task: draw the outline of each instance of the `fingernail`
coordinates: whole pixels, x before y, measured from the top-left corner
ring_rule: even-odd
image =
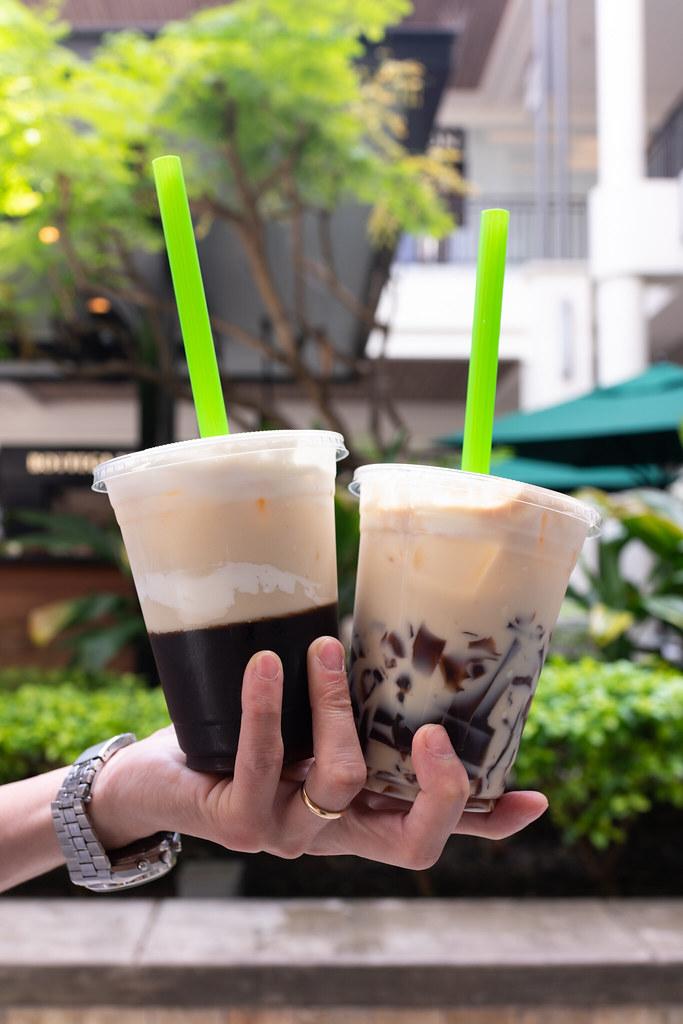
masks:
[[[428,750],[433,756],[441,758],[453,758],[455,755],[452,745],[448,736],[444,729],[438,726],[435,726],[429,729],[426,741],[426,745]]]
[[[341,671],[344,666],[344,653],[340,643],[332,638],[327,638],[320,646],[318,657],[324,667],[330,671]]]
[[[255,666],[256,674],[262,679],[269,681],[276,679],[279,673],[280,663],[278,658],[272,652],[262,652],[257,658]]]

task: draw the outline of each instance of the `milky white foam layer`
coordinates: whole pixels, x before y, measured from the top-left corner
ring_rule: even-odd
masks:
[[[137,574],[138,595],[153,616],[162,608],[177,621],[181,628],[192,628],[198,621],[207,626],[227,621],[240,601],[244,612],[244,597],[264,595],[295,598],[302,602],[302,607],[317,606],[330,601],[329,588],[324,588],[323,584],[267,564],[229,562],[210,574],[200,576],[178,570]],[[273,609],[273,602],[269,602],[269,608]]]

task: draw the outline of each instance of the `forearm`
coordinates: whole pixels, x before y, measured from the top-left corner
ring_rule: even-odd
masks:
[[[36,777],[0,787],[0,892],[8,889],[59,866],[64,860],[53,826],[50,806],[68,769],[62,768]]]

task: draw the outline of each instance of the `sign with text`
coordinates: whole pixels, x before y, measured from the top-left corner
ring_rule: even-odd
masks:
[[[120,447],[57,446],[53,447],[31,446],[2,446],[0,450],[0,508],[3,526],[0,534],[6,538],[16,536],[22,531],[16,513],[36,510],[75,515],[83,515],[90,519],[104,521],[110,517],[109,502],[90,492],[94,467],[101,462],[123,453]]]

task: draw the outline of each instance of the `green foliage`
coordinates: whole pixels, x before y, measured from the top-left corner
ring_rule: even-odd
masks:
[[[22,550],[38,550],[57,556],[72,555],[80,552],[114,564],[126,574],[131,575],[121,535],[117,527],[101,527],[83,516],[34,510],[12,512],[11,520],[22,528],[21,534],[13,543],[15,547],[19,544]]]
[[[624,841],[634,820],[657,803],[683,808],[683,674],[663,665],[644,666],[625,661],[605,663],[586,658],[574,663],[551,661],[545,668],[530,713],[516,764],[515,779],[517,785],[542,789],[550,798],[550,814],[568,844],[587,839],[599,852]]]
[[[569,588],[570,598],[586,611],[589,636],[608,659],[627,657],[644,648],[640,641],[638,627],[655,620],[661,642],[670,631],[683,636],[683,503],[672,494],[652,489],[643,489],[612,496],[596,490],[585,491],[580,496],[598,506],[608,520],[607,529],[598,542],[598,564],[594,571],[583,562],[582,567],[588,589]],[[627,548],[635,544],[643,545],[651,556],[652,566],[643,584],[638,586],[623,573],[623,558]]]
[[[140,678],[131,673],[86,670],[78,667],[47,669],[40,667],[21,667],[0,668],[0,692],[13,691],[24,685],[52,687],[68,684],[82,690],[102,690],[117,686],[120,682],[130,683],[141,682]]]
[[[413,155],[404,148],[405,119],[398,110],[421,100],[421,69],[412,62],[382,61],[373,74],[361,68],[362,36],[375,41],[410,9],[407,0],[244,0],[201,12],[184,21],[170,24],[155,38],[127,30],[108,35],[89,61],[83,60],[62,43],[67,27],[15,0],[1,0],[0,23],[0,308],[13,334],[37,313],[75,323],[79,295],[94,290],[129,301],[140,284],[129,254],[158,251],[161,241],[150,172],[151,159],[167,150],[182,154],[190,192],[207,224],[218,212],[248,234],[255,218],[290,218],[293,194],[308,209],[330,210],[347,199],[369,205],[374,236],[384,242],[400,229],[443,235],[453,226],[441,195],[461,187],[452,152]],[[56,226],[61,234],[56,244],[41,244],[38,231],[46,225]],[[143,302],[138,309],[140,334],[149,310]],[[251,198],[247,209],[239,180],[247,185]]]
[[[158,689],[147,689],[135,676],[86,676],[80,673],[50,673],[41,679],[37,671],[26,673],[27,682],[19,683],[21,670],[13,670],[9,673],[0,673],[0,784],[22,778],[69,763],[85,748],[119,732],[134,731],[140,738],[169,723],[162,692]]]

